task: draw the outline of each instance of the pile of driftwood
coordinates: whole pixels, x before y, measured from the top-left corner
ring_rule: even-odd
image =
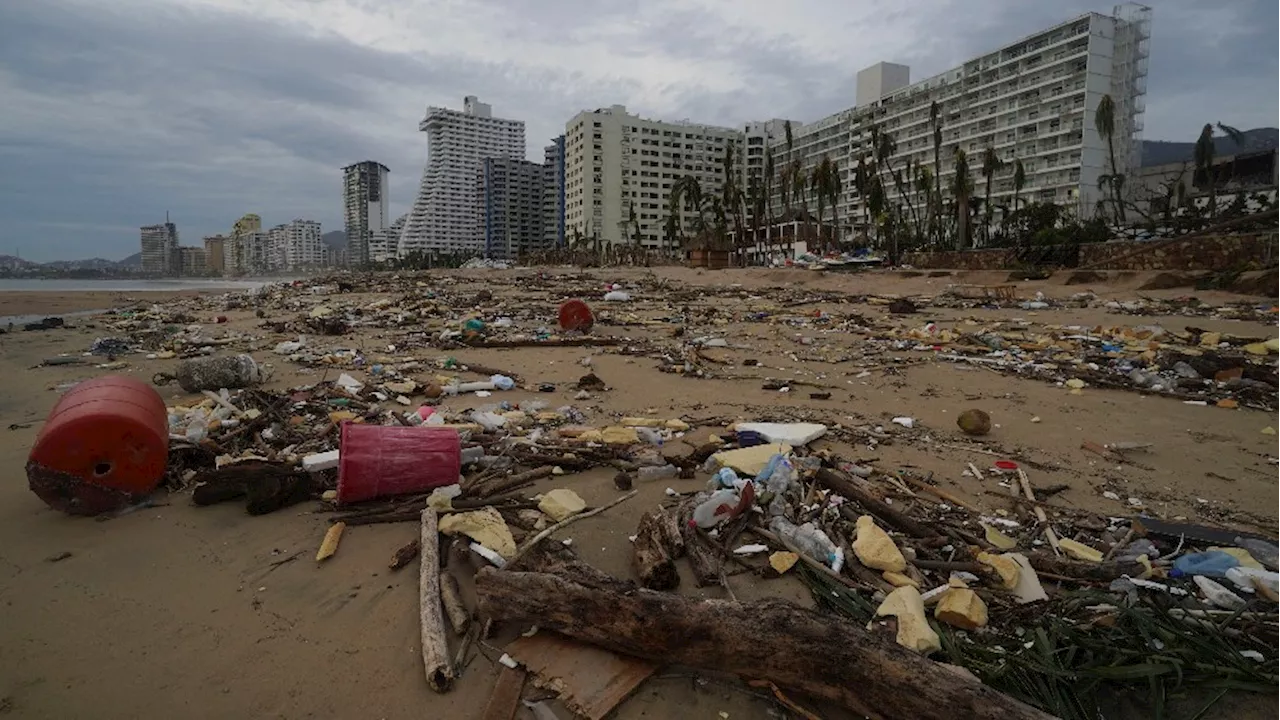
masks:
[[[931,481],[905,472],[846,472],[834,457],[807,463],[786,495],[792,522],[812,522],[840,545],[848,562],[836,569],[768,529],[761,511],[741,513],[709,533],[689,521],[699,497],[677,494],[643,512],[632,542],[632,578],[611,577],[582,561],[569,547],[546,539],[564,526],[635,496],[623,493],[613,502],[525,536],[515,557],[475,572],[468,585],[474,589],[475,611],[463,607],[448,572],[442,576],[435,510],[420,511],[422,642],[428,682],[443,691],[461,670],[468,644],[501,626],[516,633],[535,626],[560,655],[602,651],[622,665],[613,696],[587,701],[542,675],[536,654],[520,655],[537,642],[525,638],[507,647],[520,664],[503,671],[485,717],[512,717],[526,673],[560,688],[563,699],[589,717],[603,716],[656,668],[666,663],[736,675],[768,689],[790,713],[816,718],[799,703],[830,703],[862,716],[891,718],[1002,717],[1013,718],[1084,717],[1097,710],[1093,695],[1103,683],[1155,682],[1164,691],[1179,681],[1229,681],[1243,689],[1274,683],[1277,662],[1273,610],[1263,593],[1249,601],[1250,611],[1218,616],[1164,575],[1169,560],[1134,559],[1125,550],[1138,540],[1172,555],[1225,539],[1223,534],[1196,535],[1194,527],[1135,521],[1130,527],[1042,500],[1022,469],[1007,475],[1012,492],[998,496],[1007,516],[1001,532],[988,530],[989,518]],[[876,607],[902,582],[860,563],[849,542],[868,518],[888,531],[907,564],[900,576],[922,590],[953,587],[963,575],[990,613],[979,626],[962,628],[928,620],[943,641],[933,658],[901,643],[895,618],[876,618]],[[766,581],[792,569],[734,551],[749,534],[780,554],[794,553],[795,573],[813,590],[819,609],[806,609],[781,601],[737,603],[728,578],[749,573]],[[1103,668],[1057,656],[1040,660],[1045,626],[1107,661]],[[1038,599],[1029,601],[1009,588],[1003,567],[989,556],[1021,550]],[[700,600],[677,594],[684,561],[696,586],[722,585],[727,599]],[[1153,668],[1140,633],[1156,632],[1168,642],[1163,658],[1182,676]],[[1155,599],[1125,597],[1135,587],[1126,578],[1143,578],[1175,588]],[[519,499],[495,494],[486,500],[510,515]],[[450,654],[448,626],[464,637],[458,652]],[[1263,662],[1240,661],[1245,649],[1262,653]],[[1206,631],[1203,617],[1222,617],[1223,624]],[[529,482],[527,472],[508,477],[517,487]],[[1026,682],[1038,672],[1043,682]]]

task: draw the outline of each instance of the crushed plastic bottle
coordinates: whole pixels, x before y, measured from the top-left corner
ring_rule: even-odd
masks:
[[[196,443],[200,442],[207,436],[208,424],[206,420],[203,416],[199,416],[189,422],[185,430],[185,436],[188,441]]]
[[[1276,545],[1259,539],[1252,538],[1236,537],[1234,541],[1235,545],[1248,551],[1252,557],[1265,567],[1274,571],[1280,569],[1277,564],[1278,558],[1278,549]]]
[[[636,476],[639,481],[645,482],[663,479],[674,478],[678,476],[679,470],[673,465],[667,464],[660,467],[646,466],[638,469]]]
[[[1225,577],[1243,592],[1252,593],[1256,591],[1254,583],[1255,579],[1268,588],[1273,593],[1280,593],[1280,576],[1275,572],[1240,566],[1226,570]]]
[[[715,527],[729,517],[729,513],[723,510],[724,507],[734,508],[740,503],[740,496],[736,490],[724,489],[711,494],[708,498],[696,506],[692,515],[691,522],[699,528],[708,529]]]
[[[727,489],[740,490],[748,481],[739,477],[735,471],[731,468],[726,467],[718,470],[708,482],[708,489],[713,491],[723,489]]]
[[[635,429],[638,436],[642,441],[652,445],[662,446],[663,442],[663,438],[660,432],[653,428],[645,427],[639,427]]]
[[[1246,607],[1246,601],[1238,596],[1222,585],[1202,575],[1196,575],[1193,580],[1211,604],[1226,610],[1238,610]]]
[[[788,489],[794,480],[794,470],[789,459],[784,454],[774,454],[770,458],[765,467],[755,478],[754,482],[765,490],[780,495]]]
[[[1177,558],[1174,562],[1173,568],[1169,573],[1171,577],[1198,576],[1218,578],[1226,578],[1226,571],[1239,565],[1239,561],[1229,554],[1217,551],[1187,554]]]
[[[780,515],[774,517],[770,522],[770,528],[774,533],[787,540],[804,554],[826,564],[838,572],[843,563],[843,553],[829,538],[823,531],[809,522],[797,526],[785,517]]]
[[[1160,556],[1160,552],[1150,540],[1145,538],[1141,538],[1130,543],[1117,552],[1115,559],[1119,562],[1136,562],[1139,557],[1144,555],[1150,560],[1155,560]]]

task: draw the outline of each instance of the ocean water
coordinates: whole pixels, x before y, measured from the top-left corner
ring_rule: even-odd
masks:
[[[218,279],[56,279],[0,278],[0,292],[11,291],[79,292],[83,291],[130,292],[199,290],[248,290],[281,280],[273,278],[257,278],[250,280]]]

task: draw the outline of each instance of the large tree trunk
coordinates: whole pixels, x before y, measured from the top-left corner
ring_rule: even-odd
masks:
[[[699,601],[668,593],[650,591],[605,576],[583,563],[551,557],[551,566],[559,566],[565,574],[482,568],[475,578],[480,611],[494,620],[533,624],[626,655],[763,679],[830,701],[869,717],[923,720],[962,717],[996,717],[1005,720],[1048,720],[1048,715],[984,685],[964,673],[932,661],[840,619],[777,601],[749,604],[718,600]],[[550,556],[530,557],[526,567]]]

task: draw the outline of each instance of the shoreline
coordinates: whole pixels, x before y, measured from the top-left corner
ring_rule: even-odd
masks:
[[[141,303],[150,304],[169,300],[190,298],[204,295],[227,292],[227,289],[141,290],[0,290],[0,324],[24,322],[23,318],[39,318],[65,314],[98,312]]]

